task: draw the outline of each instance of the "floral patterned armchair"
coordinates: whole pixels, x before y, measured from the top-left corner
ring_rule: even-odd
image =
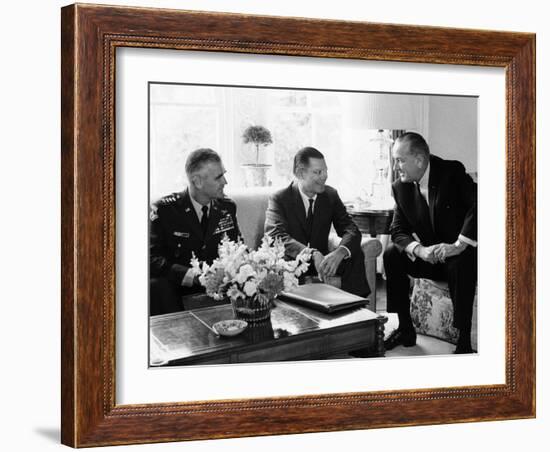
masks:
[[[415,278],[413,286],[411,300],[411,314],[416,331],[419,333],[435,337],[446,341],[455,344],[457,343],[459,331],[452,326],[453,316],[453,308],[447,283],[443,281],[436,281],[420,278]],[[473,307],[472,330],[472,347],[477,350],[477,295]]]

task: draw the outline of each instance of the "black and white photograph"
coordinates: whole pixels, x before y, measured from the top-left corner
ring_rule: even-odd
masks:
[[[148,82],[149,271],[149,366],[154,367],[190,365],[403,357],[478,353],[477,272],[478,96],[309,89],[300,88]]]
[[[472,452],[489,443],[496,452],[545,451],[550,424],[549,355],[548,251],[549,137],[544,126],[550,122],[550,30],[544,2],[440,2],[433,0],[377,2],[337,1],[178,0],[52,1],[7,2],[2,10],[2,190],[4,197],[2,229],[3,370],[2,374],[3,450],[53,452],[83,447],[118,451],[239,452],[405,450],[409,452]],[[452,262],[474,258],[465,275],[452,273]]]

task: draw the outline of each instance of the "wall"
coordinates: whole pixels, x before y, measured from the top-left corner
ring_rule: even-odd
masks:
[[[46,1],[31,0],[26,2],[7,2],[2,9],[4,20],[0,30],[3,62],[0,80],[5,88],[2,94],[2,123],[1,192],[4,197],[0,227],[2,242],[0,263],[2,312],[2,384],[0,388],[4,426],[0,438],[1,449],[11,451],[63,451],[68,449],[59,445],[60,365],[62,358],[59,352],[60,247],[59,72],[59,8],[69,1]],[[266,452],[286,450],[352,451],[405,449],[409,452],[474,451],[487,446],[498,452],[509,452],[527,449],[534,452],[547,450],[547,435],[550,428],[549,399],[549,333],[542,323],[550,318],[548,264],[548,202],[550,179],[541,173],[538,186],[538,244],[538,288],[537,337],[538,343],[537,380],[537,419],[313,434],[155,445],[129,446],[102,450],[125,451],[179,451],[208,452],[213,451]],[[255,0],[111,0],[115,4],[195,9],[428,25],[537,32],[537,68],[538,165],[544,172],[549,164],[550,144],[543,126],[550,123],[550,34],[544,2],[531,0],[482,2],[470,0],[454,3],[418,0],[412,5],[406,1],[365,3],[352,0],[305,2],[286,0],[268,3]]]
[[[473,98],[431,96],[429,100],[429,145],[432,153],[444,158],[461,161],[465,166],[468,172],[477,171],[477,100]]]

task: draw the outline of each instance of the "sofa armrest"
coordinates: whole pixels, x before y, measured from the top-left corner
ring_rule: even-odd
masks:
[[[372,311],[376,312],[376,306],[377,302],[376,293],[376,277],[377,257],[383,252],[383,247],[379,239],[365,235],[364,234],[361,245],[364,256],[366,275],[367,281],[371,290],[370,300],[371,300],[369,307]]]
[[[367,281],[371,290],[370,301],[370,309],[376,312],[376,263],[377,257],[383,252],[383,246],[378,238],[367,236],[369,235],[363,235],[361,246],[364,255],[364,259]],[[329,234],[329,251],[334,250],[340,242],[340,238],[334,233]]]
[[[382,245],[379,239],[375,237],[363,236],[361,247],[365,257],[365,259],[375,259],[382,253],[383,249]]]

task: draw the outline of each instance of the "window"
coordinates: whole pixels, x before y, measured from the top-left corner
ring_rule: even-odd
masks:
[[[187,183],[185,175],[185,161],[190,152],[201,147],[209,147],[220,153],[227,171],[226,177],[231,189],[263,185],[281,188],[292,181],[292,166],[295,153],[304,146],[314,146],[324,154],[329,170],[328,184],[337,188],[343,200],[366,207],[384,198],[386,206],[391,203],[390,194],[391,173],[389,153],[392,133],[388,130],[382,132],[365,126],[371,99],[376,96],[393,96],[364,93],[308,90],[274,89],[154,83],[150,85],[150,196],[153,200],[170,193],[183,190]],[[254,143],[244,144],[242,134],[249,125],[260,125],[271,131],[272,143],[256,147]],[[261,176],[250,177],[250,171],[263,172]],[[380,147],[382,140],[388,147],[382,152]],[[407,98],[408,106],[414,96],[401,96]]]

